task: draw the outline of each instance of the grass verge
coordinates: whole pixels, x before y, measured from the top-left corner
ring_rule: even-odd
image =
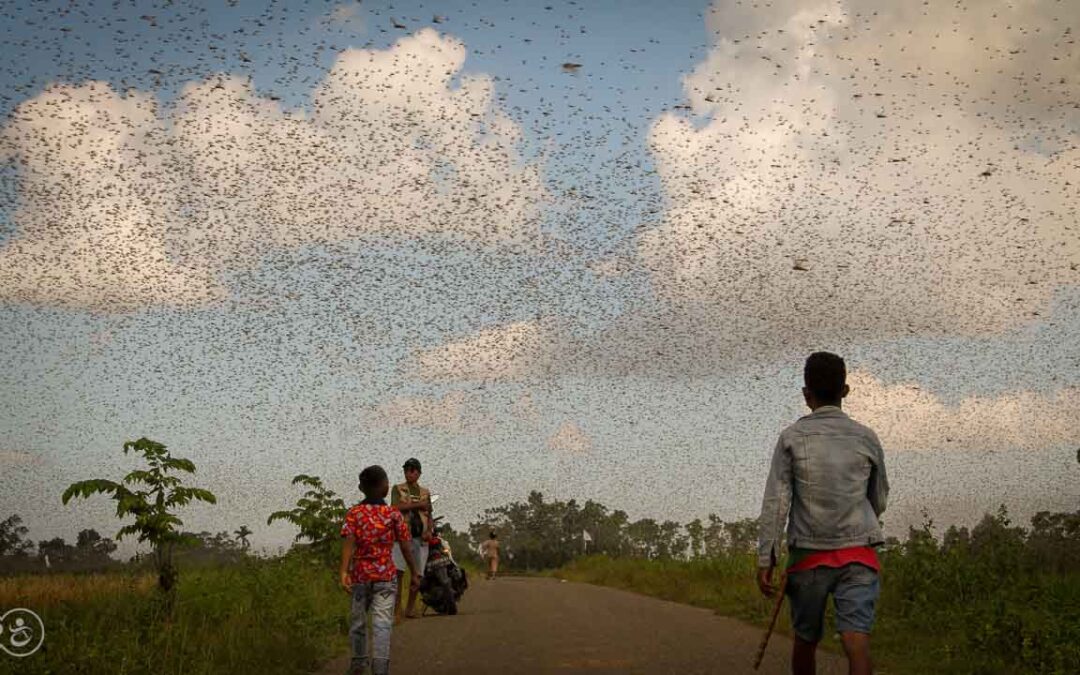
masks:
[[[348,596],[338,588],[336,576],[324,563],[300,554],[267,560],[253,559],[234,565],[183,571],[171,618],[152,580],[140,574],[60,575],[9,578],[0,581],[0,608],[25,607],[41,615],[47,636],[41,650],[20,660],[0,654],[0,673],[110,673],[213,674],[226,672],[306,673],[347,648]]]
[[[929,560],[910,555],[886,554],[883,559],[882,591],[872,645],[879,673],[893,675],[923,675],[933,673],[984,675],[1064,675],[1080,672],[1080,574],[1014,573],[996,575],[977,566],[978,562],[939,559],[929,566]],[[755,589],[753,556],[731,555],[715,559],[684,561],[657,561],[592,557],[580,559],[551,574],[561,578],[617,588],[700,607],[762,626],[766,625],[772,605]],[[830,606],[822,648],[840,652]],[[776,628],[780,633],[791,635],[786,605]]]

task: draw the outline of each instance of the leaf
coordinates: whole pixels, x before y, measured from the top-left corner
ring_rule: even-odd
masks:
[[[308,485],[308,486],[316,488],[323,488],[320,478],[303,474],[301,474],[294,477],[291,482],[293,485],[300,484]]]
[[[283,520],[298,525],[296,518],[292,512],[284,511],[272,512],[267,521],[268,526],[278,520]]]
[[[179,458],[173,458],[169,457],[162,463],[166,468],[182,471],[189,473],[195,473],[196,469],[195,465],[191,460]]]
[[[111,494],[116,492],[121,486],[115,482],[104,479],[91,479],[71,484],[62,494],[62,503],[66,505],[72,497],[78,497],[87,498],[94,494]]]
[[[193,487],[181,487],[174,490],[170,495],[165,502],[166,506],[181,505],[187,505],[192,499],[207,502],[212,504],[216,503],[216,497],[207,490]]]
[[[154,473],[143,470],[134,470],[127,474],[123,480],[123,482],[128,484],[135,483],[144,483],[150,485],[156,484],[158,478]]]

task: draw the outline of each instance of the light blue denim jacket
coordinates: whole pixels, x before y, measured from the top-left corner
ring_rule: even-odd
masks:
[[[828,550],[865,545],[876,545],[883,542],[879,518],[886,508],[888,485],[882,447],[875,433],[867,427],[851,419],[838,406],[822,406],[797,421],[782,432],[774,451],[759,519],[758,566],[767,567],[780,558],[780,543],[786,521],[788,546],[807,549]]]

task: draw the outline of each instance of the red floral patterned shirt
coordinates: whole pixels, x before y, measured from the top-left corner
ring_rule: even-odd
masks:
[[[383,500],[366,501],[354,506],[347,512],[341,531],[341,537],[351,537],[356,541],[351,570],[351,579],[353,583],[388,581],[396,579],[397,569],[393,562],[392,553],[394,541],[411,541],[411,536],[408,527],[400,511],[385,504]]]

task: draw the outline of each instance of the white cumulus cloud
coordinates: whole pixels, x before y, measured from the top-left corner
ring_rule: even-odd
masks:
[[[1080,52],[1071,29],[1080,24],[1080,7],[1074,3],[989,1],[969,4],[792,0],[752,6],[717,1],[708,19],[715,38],[708,56],[684,81],[686,95],[701,122],[667,113],[655,122],[649,140],[669,205],[663,224],[640,237],[639,249],[660,294],[676,305],[690,303],[721,319],[731,333],[761,344],[782,343],[792,335],[824,342],[838,337],[872,340],[903,333],[964,334],[998,331],[1044,312],[1056,287],[1079,283],[1080,243],[1080,122],[1074,104],[1080,97]]]
[[[138,92],[117,93],[106,84],[57,85],[17,106],[0,138],[0,149],[19,169],[15,235],[0,251],[0,299],[121,311],[150,303],[209,302],[225,294],[216,277],[224,267],[250,262],[276,248],[338,241],[367,235],[396,236],[448,235],[485,244],[529,245],[534,239],[543,191],[539,165],[524,163],[517,150],[522,131],[495,102],[490,77],[459,74],[467,52],[461,41],[424,29],[384,50],[345,49],[313,93],[310,112],[285,110],[274,98],[257,93],[248,81],[225,75],[187,84],[175,105],[162,109],[152,95]]]
[[[1011,392],[992,397],[970,396],[951,406],[913,383],[884,384],[867,372],[852,372],[848,379],[853,393],[844,405],[852,417],[868,425],[878,433],[886,450],[936,450],[951,449],[981,451],[1052,448],[1075,442],[1080,436],[1080,388],[1062,388],[1051,394],[1023,391]]]

